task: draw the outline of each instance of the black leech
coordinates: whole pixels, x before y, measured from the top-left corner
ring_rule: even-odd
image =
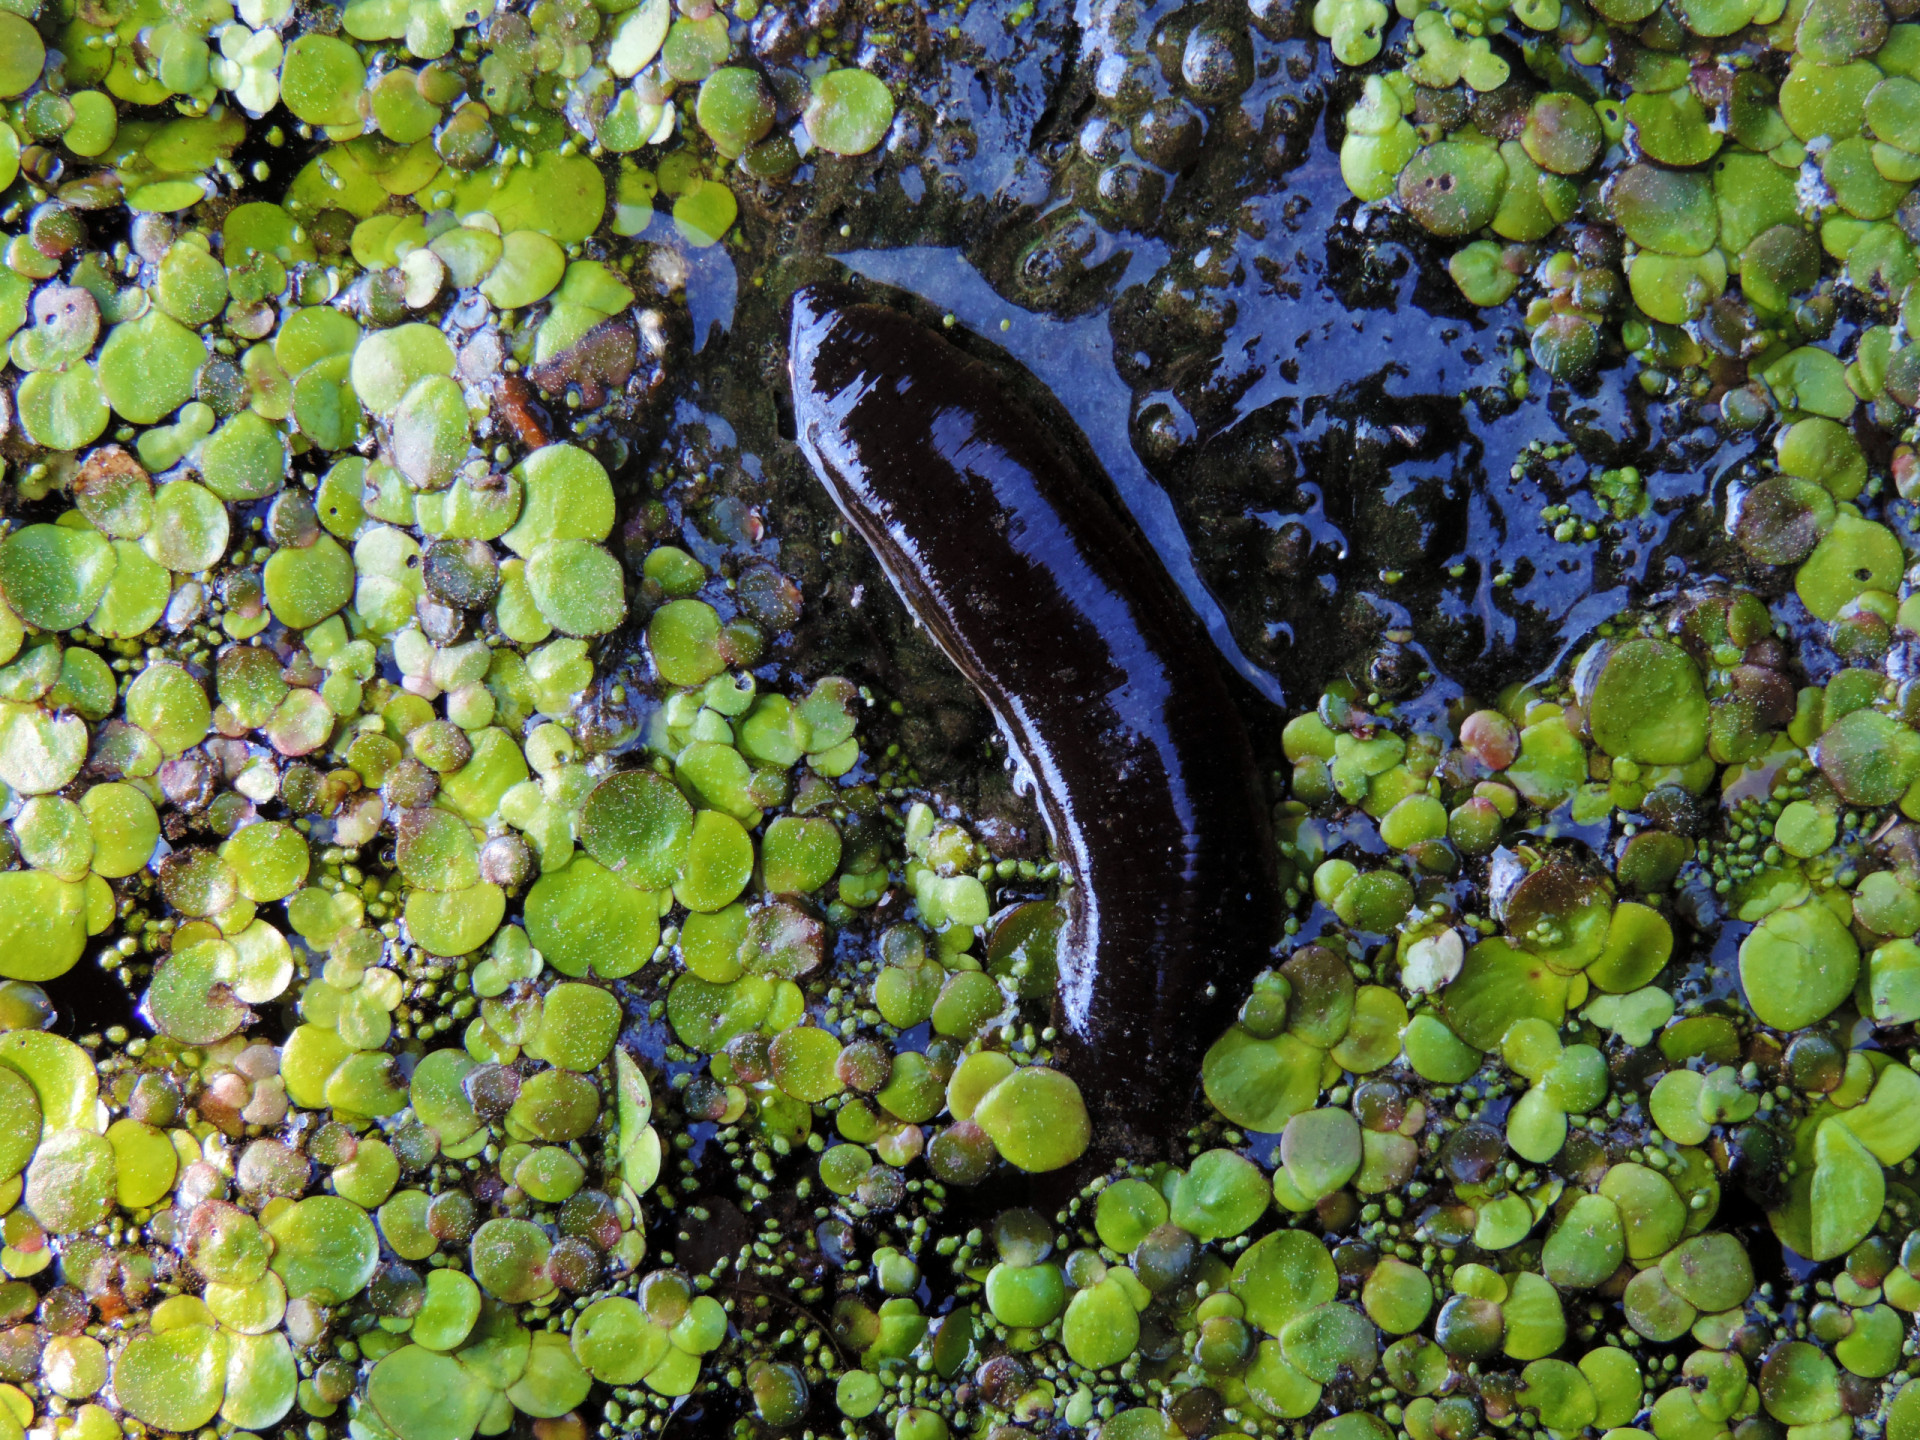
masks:
[[[1033,415],[1007,395],[987,368],[901,314],[809,286],[793,298],[790,367],[798,442],[841,510],[871,545],[902,598],[987,701],[1036,786],[1054,846],[1078,882],[1066,894],[1055,1010],[1068,1061],[1096,1119],[1096,1149],[1140,1152],[1167,1145],[1192,1103],[1200,1056],[1228,1023],[1279,934],[1281,911],[1269,827],[1250,745],[1204,634],[1158,561]]]

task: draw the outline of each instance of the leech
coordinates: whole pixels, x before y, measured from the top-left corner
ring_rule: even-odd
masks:
[[[1056,1014],[1069,1066],[1096,1116],[1096,1146],[1142,1154],[1177,1132],[1168,1117],[1188,1111],[1203,1049],[1230,1021],[1279,932],[1281,913],[1269,830],[1251,749],[1205,637],[1159,562],[1039,420],[1007,394],[989,369],[899,313],[809,287],[793,299],[790,364],[799,441],[819,478],[874,551],[902,598],[991,707],[1035,790],[1055,847],[1077,882],[1064,892]]]

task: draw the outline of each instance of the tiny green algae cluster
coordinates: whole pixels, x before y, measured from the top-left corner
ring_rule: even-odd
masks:
[[[785,24],[747,44],[744,26],[708,6],[569,0],[496,13],[493,1],[358,0],[301,18],[287,0],[213,4],[14,7],[0,27],[0,97],[12,101],[0,134],[0,191],[24,179],[22,200],[8,212],[7,289],[0,293],[0,329],[10,336],[28,320],[45,333],[14,348],[13,364],[43,377],[20,402],[22,423],[37,445],[69,450],[96,437],[111,416],[140,426],[174,410],[191,331],[223,317],[234,339],[267,342],[277,327],[262,305],[287,293],[286,267],[295,267],[293,295],[309,306],[334,298],[301,264],[349,252],[362,268],[399,271],[386,302],[426,310],[442,291],[478,289],[501,312],[551,300],[559,317],[542,342],[549,353],[577,342],[609,295],[564,290],[565,252],[601,229],[614,238],[640,234],[664,196],[680,233],[697,246],[715,243],[739,211],[730,185],[783,179],[810,153],[858,157],[876,148],[894,117],[893,93],[877,75],[846,63],[857,34]],[[79,239],[62,212],[125,208],[140,216],[183,215],[211,202],[224,223],[199,230],[198,260],[164,233],[141,259],[168,267],[170,283],[126,295],[115,264],[71,277],[95,305],[26,308],[33,283],[54,277]],[[298,432],[323,448],[343,448],[365,411],[340,390],[341,373],[324,385],[314,376]],[[353,349],[335,334],[296,358],[306,367]],[[115,362],[113,339],[147,353],[156,374]],[[231,206],[234,195],[271,179],[274,204]],[[94,358],[94,326],[106,326],[106,347]],[[24,213],[51,194],[56,208]]]
[[[1645,0],[1439,4],[1398,0],[1397,13],[1413,23],[1388,63],[1373,65],[1345,115],[1339,165],[1349,190],[1365,202],[1389,201],[1452,250],[1447,266],[1463,297],[1478,307],[1522,299],[1532,361],[1555,380],[1585,376],[1609,353],[1638,356],[1642,383],[1652,394],[1716,393],[1727,425],[1751,430],[1773,419],[1848,418],[1857,404],[1875,407],[1892,424],[1919,399],[1920,353],[1911,353],[1905,309],[1911,302],[1920,205],[1909,198],[1920,171],[1920,31],[1906,6],[1859,0],[1658,4]],[[1319,0],[1311,21],[1345,65],[1365,65],[1380,55],[1390,11],[1380,0]],[[1837,347],[1821,346],[1835,328],[1833,281],[1885,309]]]
[[[695,1274],[650,1253],[649,1226],[703,1225],[694,1144],[732,1155],[743,1204],[767,1200],[778,1165],[816,1171],[796,1187],[878,1215],[1009,1167],[1051,1171],[1080,1158],[1090,1139],[1084,1101],[1040,1041],[1059,914],[1046,899],[995,906],[1002,884],[1046,892],[1053,868],[993,856],[863,760],[856,722],[870,699],[836,676],[789,695],[762,689],[750,670],[771,623],[795,619],[793,588],[770,570],[730,588],[680,547],[651,548],[630,585],[606,549],[611,483],[585,448],[542,446],[491,487],[496,538],[545,534],[525,555],[362,517],[339,546],[315,517],[379,488],[285,490],[229,556],[226,501],[185,477],[157,487],[123,449],[94,451],[81,506],[5,539],[10,868],[0,872],[0,1088],[4,1424],[107,1437],[123,1429],[327,1434],[332,1420],[361,1440],[461,1440],[540,1420],[545,1437],[581,1435],[588,1396],[607,1427],[659,1429],[672,1403],[717,1378],[715,1350],[793,1347],[819,1380],[818,1286],[783,1295],[747,1284],[761,1240]],[[206,614],[150,649],[101,634],[101,607],[156,528],[168,485],[198,492],[201,523],[218,527]],[[139,995],[141,1024],[62,1039],[49,996],[117,981]],[[327,545],[342,588],[289,626],[272,575]],[[584,638],[620,624],[630,591],[647,613],[616,676],[598,676]],[[897,888],[913,919],[872,930],[843,976],[833,945]],[[433,606],[488,614],[484,638],[439,645],[427,637]],[[773,1292],[804,1329],[767,1342],[751,1311]],[[45,610],[92,571],[105,572],[86,620]],[[655,1087],[670,1072],[673,1128],[656,1127]],[[162,603],[198,585],[160,569]],[[89,514],[136,536],[109,542]],[[78,979],[92,936],[100,971]]]
[[[1263,1140],[1274,1207],[1299,1219],[1246,1247],[1253,1220],[1180,1215],[1200,1176],[1231,1214],[1228,1152],[1206,1152],[1153,1198],[1190,1235],[1231,1234],[1194,1315],[1196,1366],[1217,1354],[1247,1392],[1195,1375],[1243,1415],[1291,1420],[1346,1401],[1369,1411],[1316,1425],[1456,1440],[1491,1425],[1658,1436],[1913,1434],[1920,1392],[1904,1390],[1914,1348],[1914,1157],[1920,1146],[1915,932],[1920,929],[1920,747],[1884,644],[1859,650],[1846,639],[1874,573],[1854,550],[1843,566],[1802,563],[1796,588],[1856,663],[1813,685],[1787,679],[1785,632],[1756,594],[1730,587],[1690,590],[1661,611],[1609,621],[1555,678],[1418,716],[1341,681],[1285,728],[1292,800],[1277,812],[1293,899],[1314,908],[1289,924],[1291,956],[1255,986],[1236,1025],[1206,1055],[1203,1084],[1219,1115]],[[1891,532],[1856,515],[1835,542],[1891,550],[1886,609],[1894,613],[1903,552]],[[1785,1397],[1817,1374],[1832,1398],[1820,1408]],[[1126,1184],[1095,1202],[1102,1221]],[[1301,1230],[1329,1230],[1329,1255]]]

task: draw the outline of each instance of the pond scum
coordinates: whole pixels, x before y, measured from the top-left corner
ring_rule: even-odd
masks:
[[[1920,32],[1909,0],[1398,0],[1320,0],[1303,16],[1352,75],[1338,158],[1353,194],[1417,221],[1472,305],[1518,301],[1549,384],[1627,359],[1648,393],[1717,393],[1722,424],[1774,437],[1722,520],[1776,600],[1721,581],[1603,625],[1562,674],[1410,723],[1346,680],[1286,724],[1275,811],[1296,920],[1202,1072],[1207,1116],[1161,1161],[1086,1174],[1080,1092],[1050,1061],[1054,866],[1001,856],[862,728],[889,704],[846,680],[755,671],[801,599],[771,564],[719,571],[620,522],[618,431],[666,387],[683,305],[671,249],[632,244],[662,203],[685,245],[727,235],[739,185],[778,182],[811,153],[868,154],[893,123],[887,61],[905,43],[742,3],[376,0],[296,11],[286,0],[0,2],[0,294],[8,528],[0,545],[0,977],[0,1440],[100,1440],[158,1432],[372,1440],[581,1439],[689,1428],[926,1440],[1087,1430],[1119,1439],[1464,1440],[1494,1432],[1666,1440],[1916,1440],[1920,1120],[1920,706],[1904,515],[1920,456],[1860,439],[1903,432],[1920,380],[1907,322],[1920,276]],[[1088,10],[1095,206],[1122,218],[1178,169],[1190,111],[1244,89],[1251,36],[1294,32],[1284,6],[1155,11],[1103,0]],[[1644,504],[1637,474],[1608,470],[1591,488],[1613,516]],[[1789,648],[1790,620],[1836,657],[1815,682]],[[96,1028],[62,1039],[56,1003]],[[1839,293],[1873,318],[1836,326]]]

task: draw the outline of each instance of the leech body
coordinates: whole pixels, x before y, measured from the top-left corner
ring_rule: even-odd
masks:
[[[1056,849],[1077,880],[1066,893],[1055,1016],[1066,1042],[1066,1064],[1093,1110],[1097,1148],[1148,1150],[1187,1114],[1204,1050],[1232,1020],[1252,978],[1268,964],[1282,918],[1269,828],[1249,742],[1216,665],[1214,651],[1161,565],[1041,423],[1007,394],[989,370],[902,314],[809,287],[793,299],[790,366],[798,441],[845,516],[866,539],[907,604],[988,703],[1033,782]]]

